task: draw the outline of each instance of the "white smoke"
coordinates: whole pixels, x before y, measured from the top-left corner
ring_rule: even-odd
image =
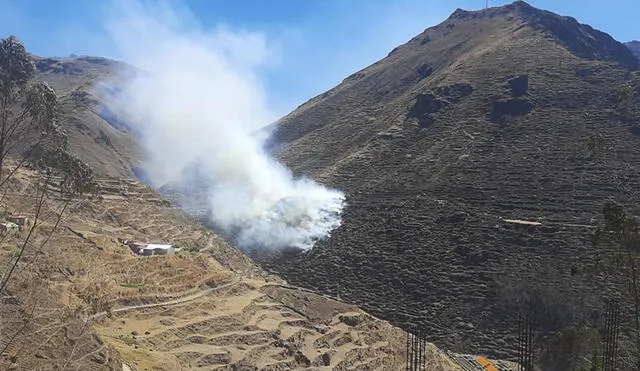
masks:
[[[274,55],[262,34],[233,30],[221,26],[211,30],[202,29],[185,9],[176,9],[167,3],[140,3],[132,0],[115,3],[107,13],[106,29],[123,59],[144,71],[126,82],[117,99],[110,102],[112,109],[138,125],[148,160],[142,166],[156,188],[171,182],[180,182],[185,170],[195,163],[211,182],[207,190],[213,222],[224,232],[233,235],[239,246],[248,248],[259,247],[277,249],[286,247],[311,248],[316,240],[325,237],[339,225],[345,195],[307,179],[295,179],[289,170],[268,155],[264,149],[265,135],[253,135],[276,118],[267,106],[267,98],[260,80],[260,71]]]

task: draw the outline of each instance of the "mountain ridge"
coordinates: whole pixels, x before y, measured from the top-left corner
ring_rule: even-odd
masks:
[[[615,40],[611,36],[588,25],[579,23],[574,17],[561,16],[548,11],[535,8],[524,1],[517,1],[504,6],[472,11],[458,8],[444,21],[437,25],[428,28],[423,32],[411,39],[406,43],[395,48],[384,58],[379,61],[352,74],[335,87],[313,98],[297,107],[292,113],[317,100],[326,97],[343,84],[350,80],[362,79],[364,71],[372,68],[401,49],[413,43],[425,44],[429,41],[426,37],[428,32],[443,27],[456,27],[450,23],[457,19],[473,18],[477,19],[497,17],[511,17],[515,15],[523,16],[525,21],[537,27],[547,28],[550,33],[561,33],[561,26],[570,26],[576,28],[581,32],[592,33],[605,42],[609,48],[598,52],[590,49],[581,53],[595,59],[599,58],[606,61],[615,61],[632,69],[637,69],[640,64],[624,44]],[[433,72],[428,65],[421,72],[427,74]],[[286,121],[287,114],[281,121]],[[575,31],[572,38],[576,38]],[[541,26],[540,21],[545,21]],[[571,44],[576,44],[574,39]]]

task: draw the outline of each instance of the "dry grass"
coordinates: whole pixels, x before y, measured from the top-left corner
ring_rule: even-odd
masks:
[[[403,332],[352,307],[318,295],[284,287],[267,285],[262,281],[245,280],[191,301],[169,306],[134,311],[103,320],[97,328],[102,337],[119,351],[125,361],[137,369],[178,370],[202,367],[206,369],[254,367],[261,370],[292,369],[340,370],[353,369],[404,370],[403,348],[405,339]],[[449,361],[442,363],[451,367],[432,368],[432,370],[456,370]]]
[[[57,216],[67,202],[52,194],[44,204],[39,222],[8,289],[12,305],[0,305],[1,315],[0,329],[3,336],[2,348],[11,334],[18,333],[4,357],[0,357],[0,368],[10,367],[12,356],[19,361],[12,366],[24,369],[101,369],[119,363],[113,349],[94,336],[90,326],[86,323],[86,314],[139,303],[145,303],[165,300],[229,281],[235,274],[208,253],[179,253],[173,256],[140,257],[118,242],[116,236],[126,232],[128,236],[152,242],[174,242],[173,236],[184,245],[200,245],[215,251],[225,251],[227,257],[233,257],[235,252],[228,244],[215,244],[221,241],[189,219],[166,207],[148,202],[145,198],[105,200],[84,198],[70,202],[58,226],[54,229]],[[33,186],[36,173],[27,170],[19,172],[1,200],[1,214],[21,213],[33,217],[35,209]],[[0,264],[5,265],[11,258],[28,231],[6,237],[0,242]],[[24,318],[32,319],[23,329]],[[148,191],[150,197],[158,197],[153,192]]]
[[[155,201],[157,194],[133,182],[103,180],[136,188],[139,195],[127,198],[112,194],[95,199],[83,199],[70,203],[66,214],[46,245],[39,248],[55,225],[55,218],[64,201],[53,198],[46,202],[42,221],[10,287],[10,292],[20,299],[15,305],[0,305],[1,327],[6,333],[19,329],[24,318],[32,318],[8,350],[8,356],[17,358],[16,369],[51,370],[100,370],[120,367],[122,360],[139,370],[177,370],[195,367],[225,367],[269,369],[360,369],[399,370],[404,368],[404,332],[349,305],[301,289],[268,283],[250,261],[210,232],[179,212]],[[206,253],[180,252],[173,256],[140,257],[116,240],[118,236],[153,242],[178,242],[182,247],[197,246],[206,248]],[[32,200],[26,196],[33,173],[21,172],[9,193],[2,200],[2,212],[32,214]],[[458,370],[449,359],[430,344],[430,371]],[[0,243],[0,263],[8,260],[21,236],[13,236]],[[9,358],[0,359],[0,368],[10,368]]]

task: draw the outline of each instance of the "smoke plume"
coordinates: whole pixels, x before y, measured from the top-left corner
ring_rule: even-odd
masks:
[[[167,2],[152,4],[132,1],[115,2],[109,9],[105,25],[109,35],[124,60],[143,71],[126,80],[116,97],[109,100],[110,109],[136,125],[146,156],[143,167],[153,185],[158,188],[168,184],[181,185],[180,190],[197,188],[205,193],[212,221],[219,230],[232,237],[239,246],[249,249],[260,248],[278,249],[287,247],[310,248],[316,240],[325,237],[339,225],[344,199],[342,192],[327,188],[309,179],[295,179],[287,168],[270,156],[264,148],[266,136],[258,134],[277,117],[268,107],[266,93],[261,82],[260,73],[274,55],[263,35],[221,26],[211,29],[201,28],[187,10],[175,8]],[[197,179],[185,175],[194,165],[202,176]]]

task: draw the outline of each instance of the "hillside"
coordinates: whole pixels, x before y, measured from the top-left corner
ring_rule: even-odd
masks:
[[[304,104],[279,122],[276,137],[282,145],[278,157],[298,174],[307,175],[346,192],[348,204],[341,227],[311,251],[263,262],[290,282],[342,297],[397,325],[423,324],[438,346],[485,352],[500,356],[515,356],[518,312],[527,298],[537,303],[536,312],[542,318],[539,331],[556,331],[576,322],[592,308],[596,319],[604,295],[602,277],[573,276],[571,266],[591,261],[591,235],[604,201],[612,197],[639,213],[637,200],[640,123],[638,59],[621,43],[602,32],[569,18],[540,10],[520,1],[506,6],[478,11],[456,10],[446,21],[421,33],[378,62],[349,76],[341,84]],[[624,108],[617,105],[618,92],[627,84],[637,92]]]
[[[134,370],[178,370],[196,367],[204,369],[250,369],[271,370],[316,368],[342,370],[352,368],[394,370],[404,369],[405,332],[371,316],[354,306],[289,285],[257,268],[247,257],[177,209],[170,207],[154,191],[134,180],[101,178],[99,196],[87,195],[71,202],[59,224],[55,221],[65,201],[54,187],[50,188],[32,244],[18,266],[18,270],[0,304],[0,370],[121,370],[123,363]],[[15,175],[0,207],[1,215],[20,213],[34,218],[32,195],[39,173],[22,169]],[[182,249],[172,256],[138,256],[119,241],[119,237],[141,241],[174,244]],[[3,234],[0,243],[0,263],[3,267],[15,253],[15,243],[28,232],[24,230],[18,234]],[[459,370],[447,356],[430,343],[427,349],[433,370]]]
[[[633,40],[635,41],[626,42],[625,44],[632,52],[634,54],[640,59],[640,41]]]
[[[135,129],[124,122],[105,105],[102,94],[107,94],[123,76],[123,72],[131,68],[123,63],[99,57],[73,56],[66,58],[50,58],[34,57],[37,71],[35,78],[43,80],[50,84],[56,91],[62,104],[63,113],[61,123],[68,136],[71,151],[88,164],[98,173],[107,176],[122,176],[129,177],[133,175],[133,168],[139,163],[141,156]],[[102,85],[112,83],[114,85]]]
[[[0,369],[66,369],[99,370],[186,369],[194,367],[209,369],[362,369],[401,370],[406,366],[406,332],[368,314],[351,304],[292,285],[258,267],[245,255],[150,188],[125,176],[135,171],[138,156],[136,130],[102,106],[101,94],[117,91],[118,80],[129,67],[118,62],[92,57],[48,58],[34,57],[38,71],[37,77],[54,86],[64,106],[60,122],[69,137],[72,152],[91,165],[99,176],[97,193],[84,194],[68,203],[60,190],[62,178],[48,179],[31,164],[17,171],[3,187],[0,211],[3,225],[0,235],[0,266],[9,267],[17,260],[16,270],[0,299]],[[427,343],[424,355],[430,371],[459,370],[462,364],[482,369],[488,361],[482,357],[444,352]],[[126,240],[171,244],[177,247],[175,256],[138,256],[122,242]],[[6,222],[18,213],[38,225],[33,230]],[[43,183],[48,181],[41,208],[34,203]],[[513,369],[513,364],[495,362],[503,370]],[[107,90],[97,90],[112,81]],[[24,256],[19,246],[26,246]]]
[[[103,106],[100,93],[117,91],[118,72],[132,67],[97,57],[35,58],[39,76],[55,88],[63,103],[63,123],[73,151],[103,177],[105,197],[79,203],[77,217],[66,221],[50,252],[38,259],[37,276],[49,293],[39,323],[59,323],[46,334],[59,342],[44,342],[43,352],[26,353],[38,338],[25,337],[16,350],[35,365],[61,363],[75,345],[68,334],[80,332],[83,341],[77,362],[85,368],[115,367],[122,360],[134,367],[216,367],[226,365],[283,368],[319,367],[326,362],[339,369],[354,367],[401,368],[403,332],[397,327],[421,325],[438,348],[514,359],[517,345],[517,317],[527,299],[535,301],[541,333],[550,333],[589,318],[601,326],[605,278],[573,275],[573,268],[595,260],[589,245],[604,201],[613,197],[636,213],[640,124],[638,60],[633,43],[622,44],[601,31],[519,1],[507,6],[479,11],[456,10],[444,23],[431,28],[390,52],[386,58],[346,78],[340,85],[312,99],[279,121],[275,135],[279,158],[298,175],[305,175],[347,192],[347,205],[342,226],[311,251],[264,258],[263,267],[288,281],[265,273],[232,246],[162,200],[161,196],[131,179],[141,158],[136,129]],[[140,259],[116,241],[118,235],[178,244],[186,249],[170,259]],[[112,316],[97,316],[94,328],[85,334],[82,322],[62,320],[95,299],[96,289],[112,308]],[[617,101],[622,88],[629,84],[636,93],[624,106]],[[431,345],[435,362],[447,370],[450,360]],[[3,211],[23,211],[19,199],[7,199]],[[201,216],[210,211],[197,201],[184,205]],[[9,310],[27,312],[27,303],[10,303]],[[10,257],[11,246],[3,245],[0,260]],[[115,83],[104,91],[95,90],[108,80]],[[383,320],[361,313],[359,306]],[[30,297],[43,293],[23,292]]]

